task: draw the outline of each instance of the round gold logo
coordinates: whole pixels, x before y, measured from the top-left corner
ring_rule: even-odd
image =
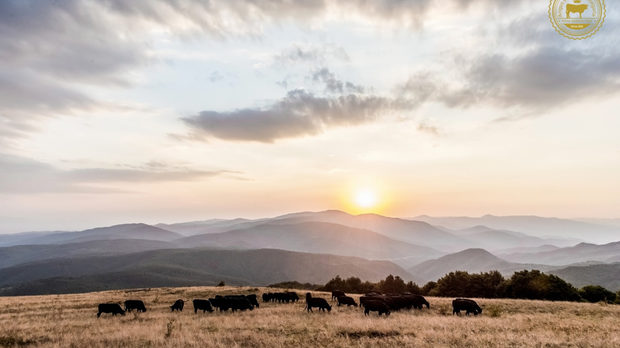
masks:
[[[578,40],[584,39],[592,36],[601,28],[604,22],[606,12],[604,0],[550,0],[549,11],[549,17],[552,24],[558,33],[568,38]]]

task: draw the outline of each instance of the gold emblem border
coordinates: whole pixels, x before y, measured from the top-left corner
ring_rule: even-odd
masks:
[[[565,37],[569,39],[578,40],[583,40],[591,37],[597,33],[603,26],[606,18],[606,7],[605,0],[596,0],[601,2],[602,9],[602,17],[599,25],[590,33],[586,35],[580,36],[572,36],[568,34],[558,27],[554,21],[553,12],[553,7],[554,3],[559,0],[550,0],[548,13],[549,19],[556,32]]]

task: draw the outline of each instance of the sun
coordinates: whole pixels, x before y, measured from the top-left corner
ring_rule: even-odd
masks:
[[[376,192],[368,188],[358,189],[355,193],[354,200],[355,204],[360,208],[364,209],[368,209],[372,208],[376,206],[378,202],[378,198]]]

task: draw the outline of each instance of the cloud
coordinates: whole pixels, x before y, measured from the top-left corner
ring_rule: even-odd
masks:
[[[348,17],[358,15],[371,21],[391,22],[399,27],[416,28],[422,27],[429,10],[434,7],[455,5],[459,12],[473,5],[502,8],[526,1],[468,0],[453,0],[448,2],[435,0],[346,0],[335,2],[320,0],[293,1],[285,0],[229,0],[209,1],[187,0],[163,1],[137,0],[133,1],[119,0],[96,1],[92,0],[41,1],[33,0],[7,0],[0,3],[0,95],[0,143],[29,134],[38,128],[38,123],[47,118],[78,113],[85,114],[101,104],[108,104],[89,93],[93,88],[121,88],[133,86],[135,73],[146,66],[157,62],[157,57],[151,55],[151,42],[156,35],[166,35],[174,39],[202,36],[225,38],[261,35],[268,26],[292,21],[302,26],[312,21],[329,20],[334,12]],[[313,62],[320,67],[328,57],[348,61],[348,54],[338,46],[323,47],[294,45],[275,58],[284,63]],[[358,94],[353,85],[340,85],[336,83],[327,88],[330,93],[350,90]],[[211,80],[217,80],[218,76],[212,75]]]
[[[319,134],[327,128],[368,123],[387,113],[407,109],[407,102],[373,95],[362,95],[352,94],[330,97],[317,96],[304,90],[292,90],[284,98],[267,108],[255,108],[241,109],[228,112],[204,111],[195,116],[183,118],[184,122],[196,132],[212,137],[226,140],[263,142],[270,143],[279,139]]]
[[[350,62],[350,58],[346,51],[343,47],[330,45],[325,45],[321,47],[305,45],[294,44],[273,57],[274,61],[282,65],[287,65],[299,63],[309,63],[323,65],[331,58],[346,62]]]
[[[142,166],[125,168],[86,168],[67,170],[63,170],[48,164],[22,157],[0,153],[0,193],[115,193],[123,191],[110,187],[91,186],[95,184],[140,183],[157,182],[187,182],[223,176],[235,179],[242,179],[240,171],[218,170],[209,171],[171,166],[165,163],[157,162],[150,162]]]
[[[427,133],[435,136],[439,136],[440,134],[439,128],[426,122],[427,121],[423,121],[419,123],[418,127],[418,131]]]
[[[312,80],[316,82],[322,82],[325,86],[325,91],[331,93],[343,94],[344,93],[363,93],[364,89],[362,86],[356,85],[351,82],[347,81],[342,81],[336,78],[335,74],[325,67],[321,69],[316,71],[312,75]]]
[[[548,110],[614,94],[620,92],[620,49],[615,45],[607,45],[609,37],[589,43],[587,47],[567,40],[558,35],[548,23],[541,24],[542,17],[531,18],[527,16],[502,25],[488,41],[502,41],[512,49],[498,48],[491,50],[482,50],[470,55],[454,52],[444,60],[442,67],[432,70],[423,70],[413,75],[396,89],[400,96],[419,103],[440,103],[453,108],[464,108],[487,105],[503,109],[515,109],[518,115],[499,120],[511,120],[543,114]],[[441,70],[453,72],[447,80]],[[618,22],[612,17],[609,24]]]

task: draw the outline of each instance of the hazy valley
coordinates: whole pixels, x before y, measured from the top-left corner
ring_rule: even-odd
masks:
[[[552,229],[570,227],[584,229],[591,225],[586,222],[555,219],[515,217],[449,218],[420,217],[425,221],[392,218],[374,214],[353,215],[332,210],[320,212],[306,212],[261,219],[221,219],[183,223],[151,225],[136,223],[96,228],[74,232],[35,232],[0,236],[0,294],[10,295],[76,292],[140,287],[214,285],[221,281],[234,285],[265,285],[287,281],[323,283],[337,275],[344,277],[355,276],[365,280],[375,281],[391,274],[421,284],[435,280],[452,271],[483,272],[497,270],[506,275],[525,269],[536,269],[564,277],[576,286],[596,284],[617,292],[620,288],[620,242],[597,244],[586,241],[560,238],[561,233]],[[584,235],[596,240],[613,232],[613,227],[594,224],[589,229],[599,232]],[[485,222],[493,226],[480,225]]]

